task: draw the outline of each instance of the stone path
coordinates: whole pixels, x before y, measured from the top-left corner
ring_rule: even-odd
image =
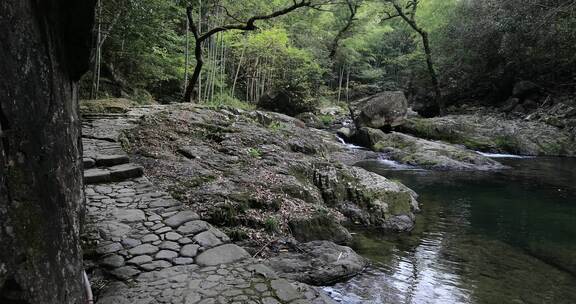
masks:
[[[87,222],[83,239],[88,265],[92,265],[90,272],[93,289],[97,289],[97,304],[142,304],[165,303],[182,304],[205,303],[333,303],[324,293],[310,286],[281,279],[270,269],[251,257],[243,248],[230,243],[230,239],[222,232],[201,219],[183,204],[157,188],[144,176],[142,167],[130,163],[128,155],[122,150],[119,140],[122,130],[133,127],[142,115],[161,109],[161,107],[137,108],[127,115],[99,116],[86,121],[83,128],[86,172]]]

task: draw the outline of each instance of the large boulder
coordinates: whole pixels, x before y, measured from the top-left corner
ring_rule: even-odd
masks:
[[[317,214],[310,217],[290,219],[289,226],[293,236],[300,242],[307,242],[317,240],[328,240],[340,244],[349,244],[352,240],[352,236],[348,230],[337,222],[334,217],[323,214]]]
[[[387,134],[380,132],[374,132],[379,135],[377,137],[378,142],[372,146],[373,150],[384,153],[391,159],[401,163],[428,169],[439,170],[492,170],[506,168],[501,164],[480,154],[462,147],[438,141],[427,140],[400,133],[394,132]]]
[[[408,102],[403,92],[397,91],[387,91],[361,99],[351,104],[350,107],[355,123],[358,128],[363,127],[379,128],[388,127],[394,127],[403,124],[407,116],[408,108]]]
[[[351,277],[360,273],[367,266],[367,261],[356,253],[349,247],[341,246],[328,241],[314,241],[309,243],[299,244],[297,252],[284,252],[274,257],[268,259],[266,263],[282,277],[288,279],[306,283],[312,285],[323,286],[346,280]]]
[[[382,176],[357,167],[342,167],[330,166],[322,167],[318,166],[313,172],[313,183],[320,191],[324,200],[325,204],[339,211],[353,224],[393,231],[409,231],[414,227],[415,213],[419,211],[416,193],[405,186],[387,179]]]
[[[306,100],[302,97],[297,94],[290,92],[286,90],[277,90],[279,91],[268,92],[261,97],[258,102],[257,106],[262,109],[285,114],[292,116],[295,116],[301,113],[313,111],[313,106]]]
[[[572,112],[575,117],[569,117],[571,107],[560,104],[549,109],[541,109],[523,119],[512,119],[500,113],[453,115],[428,119],[418,118],[411,118],[401,127],[403,132],[411,134],[421,138],[446,141],[450,143],[463,145],[470,149],[494,153],[506,153],[537,156],[576,156],[576,139],[569,129],[570,122],[576,126],[576,106]],[[516,112],[521,111],[524,106],[517,104],[511,111]]]

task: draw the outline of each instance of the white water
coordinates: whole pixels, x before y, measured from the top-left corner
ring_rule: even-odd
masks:
[[[347,148],[352,149],[363,149],[365,148],[357,145],[356,145],[348,143],[343,139],[337,135],[335,135],[338,141],[347,147]]]
[[[492,158],[516,158],[520,159],[527,158],[532,158],[528,156],[524,156],[509,154],[503,154],[491,153],[487,153],[476,151],[476,153],[481,155],[484,156]]]

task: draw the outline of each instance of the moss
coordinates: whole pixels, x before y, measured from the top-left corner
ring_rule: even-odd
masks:
[[[238,228],[234,228],[227,230],[226,233],[231,239],[234,242],[242,241],[248,239],[249,237],[248,233]]]
[[[137,102],[131,100],[119,98],[111,99],[89,100],[84,100],[80,101],[80,112],[83,114],[108,113],[125,113],[129,111],[130,107],[137,105]]]
[[[322,123],[326,126],[330,126],[334,122],[335,118],[331,115],[320,115],[319,118]]]
[[[275,233],[280,231],[280,224],[278,220],[274,217],[268,217],[264,222],[264,226],[266,231],[271,233]]]
[[[277,121],[273,121],[266,127],[269,129],[274,133],[277,133],[281,131],[286,129],[286,125],[282,123]]]

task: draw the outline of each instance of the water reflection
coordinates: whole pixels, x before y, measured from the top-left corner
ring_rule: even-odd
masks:
[[[396,236],[364,231],[358,232],[355,247],[357,251],[374,261],[374,267],[366,273],[346,283],[327,288],[334,298],[344,303],[576,303],[576,209],[575,160],[561,159],[512,159],[505,162],[515,169],[498,172],[467,172],[463,173],[397,170],[375,160],[359,165],[387,177],[400,180],[417,191],[424,206],[415,230],[409,235]]]

